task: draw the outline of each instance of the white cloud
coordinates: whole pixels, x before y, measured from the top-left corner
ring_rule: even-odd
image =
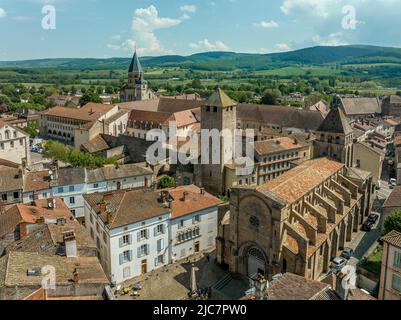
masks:
[[[265,28],[277,28],[279,26],[278,23],[273,20],[269,21],[262,21],[258,23],[256,23],[252,24],[256,27]]]
[[[325,46],[337,46],[350,44],[342,39],[342,35],[343,36],[342,32],[335,32],[337,33],[332,33],[326,36],[322,37],[318,35],[312,37],[312,40],[315,44]]]
[[[3,18],[7,16],[5,15],[7,15],[5,10],[1,8],[0,9],[0,18]]]
[[[290,45],[289,45],[285,43],[277,43],[275,47],[278,51],[287,51],[291,50],[291,49]]]
[[[189,13],[195,13],[197,10],[197,6],[195,5],[184,5],[180,7],[180,9],[182,12]]]
[[[139,55],[156,55],[171,54],[172,51],[163,47],[155,33],[156,30],[170,28],[178,25],[188,17],[184,17],[177,19],[165,17],[160,17],[157,8],[152,5],[147,8],[140,8],[135,10],[131,28],[133,32],[133,38],[125,40],[121,45],[110,44],[106,45],[109,49],[116,50],[132,51],[136,48]]]
[[[280,8],[284,14],[288,15],[297,14],[310,15],[317,16],[322,18],[326,18],[329,16],[330,10],[332,6],[337,4],[339,0],[284,0]]]
[[[204,39],[199,41],[195,43],[190,43],[189,46],[193,49],[198,50],[217,51],[226,51],[230,50],[228,46],[221,41],[211,42],[206,38]]]

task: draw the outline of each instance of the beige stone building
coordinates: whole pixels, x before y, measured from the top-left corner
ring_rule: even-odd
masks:
[[[331,259],[339,255],[340,251],[350,242],[371,209],[374,190],[371,177],[367,172],[365,176],[358,168],[357,173],[342,164],[327,158],[320,158],[305,162],[275,179],[257,188],[234,188],[231,193],[230,210],[220,219],[217,243],[217,259],[219,263],[226,265],[232,273],[250,277],[260,272],[269,278],[274,274],[289,272],[303,276],[309,279],[318,279],[321,274],[328,271]]]
[[[257,141],[254,143],[255,151],[256,168],[257,176],[257,184],[260,185],[266,182],[274,179],[298,164],[311,159],[311,146],[302,144],[295,138],[285,137],[277,137],[279,138],[269,140]]]
[[[22,164],[24,161],[28,166],[30,163],[30,148],[29,135],[25,132],[19,128],[11,125],[4,122],[0,119],[0,159],[10,161],[17,164]]]
[[[354,153],[353,148],[354,132],[347,120],[341,108],[338,108],[331,110],[316,132],[316,139],[314,143],[314,147],[315,157],[325,157],[327,156],[337,161],[345,164],[349,167],[352,167],[354,162],[353,155]]]
[[[385,152],[368,141],[360,142],[354,144],[354,155],[355,163],[356,167],[361,169],[372,173],[374,183],[377,184],[381,178],[382,174],[382,170],[385,157]]]
[[[84,143],[92,139],[98,134],[102,133],[111,134],[119,134],[125,132],[128,119],[128,113],[124,110],[120,110],[117,105],[108,105],[93,103],[89,103],[80,108],[70,108],[58,106],[44,111],[40,113],[39,127],[40,135],[45,138],[59,140],[67,144],[74,145],[77,149]]]
[[[384,248],[383,253],[381,273],[379,295],[379,300],[401,300],[401,233],[394,230],[382,238]]]

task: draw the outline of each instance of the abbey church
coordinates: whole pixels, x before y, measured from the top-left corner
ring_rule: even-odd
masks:
[[[128,83],[121,88],[120,93],[120,101],[123,102],[139,101],[146,100],[151,100],[156,98],[155,94],[148,88],[148,84],[144,77],[144,73],[141,65],[136,50],[131,62],[128,72]]]

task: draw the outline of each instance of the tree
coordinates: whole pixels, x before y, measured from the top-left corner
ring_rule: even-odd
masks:
[[[176,182],[174,178],[170,177],[171,176],[163,175],[159,180],[157,185],[158,189],[172,188],[176,186]]]
[[[95,92],[91,90],[89,90],[81,97],[79,102],[81,106],[83,106],[88,103],[91,102],[97,103],[101,103],[103,102],[99,95]]]
[[[273,105],[277,104],[277,99],[281,97],[281,93],[280,90],[276,89],[266,89],[264,92],[261,102],[263,103],[261,104]]]
[[[202,83],[200,79],[194,79],[191,84],[191,87],[195,89],[202,89]]]
[[[395,231],[401,232],[401,211],[395,211],[385,218],[383,226],[383,234],[385,235],[392,231],[393,230],[397,230]]]

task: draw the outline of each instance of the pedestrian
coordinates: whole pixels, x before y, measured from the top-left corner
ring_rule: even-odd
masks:
[[[206,258],[208,265],[210,262],[210,256],[211,255],[207,254]]]

